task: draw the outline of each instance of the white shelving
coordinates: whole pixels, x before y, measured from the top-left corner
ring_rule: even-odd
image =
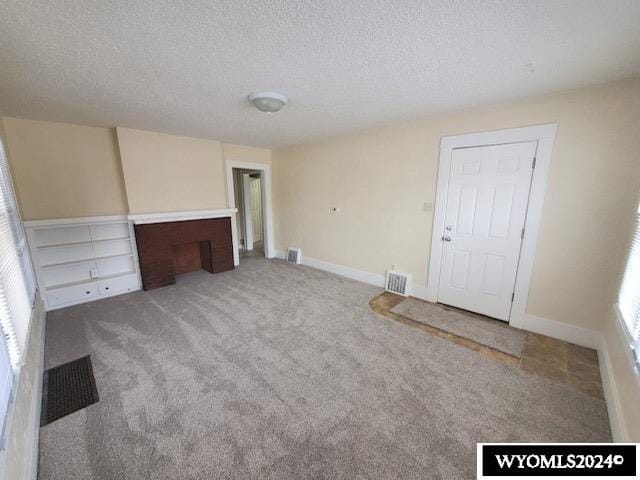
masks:
[[[51,310],[140,289],[141,285],[133,225],[126,217],[121,216],[79,218],[31,221],[24,222],[38,282],[47,310]]]

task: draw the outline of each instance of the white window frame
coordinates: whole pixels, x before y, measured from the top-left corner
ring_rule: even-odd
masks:
[[[637,344],[634,340],[627,326],[626,320],[623,315],[618,302],[614,303],[614,309],[617,319],[617,330],[619,334],[626,346],[625,351],[627,357],[630,364],[633,368],[637,378],[640,382],[640,353]]]
[[[636,374],[636,378],[640,379],[640,331],[635,333],[630,330],[629,323],[633,324],[636,329],[640,330],[640,312],[638,312],[638,317],[630,321],[626,318],[620,303],[620,297],[613,306],[617,317],[617,329],[623,340],[627,346],[626,350],[626,354]],[[629,242],[629,250],[625,256],[625,264],[618,290],[618,296],[622,295],[622,290],[630,261],[631,249],[631,244],[635,241],[639,241],[635,237],[640,235],[640,197],[636,202],[631,235]],[[640,250],[636,251],[637,257],[635,261],[640,264]],[[640,290],[640,285],[636,286]],[[640,291],[637,296],[640,297]]]
[[[0,449],[5,450],[5,438],[11,404],[19,372],[24,360],[24,355],[35,298],[35,278],[27,246],[27,242],[13,186],[10,168],[3,140],[0,137],[0,225],[3,238],[0,262],[0,311],[1,318],[0,333]]]
[[[25,345],[31,314],[20,323],[16,323],[15,314],[24,314],[23,308],[26,301],[33,309],[35,298],[36,284],[25,233],[17,201],[4,141],[0,137],[0,189],[7,188],[4,192],[0,191],[0,198],[6,199],[0,207],[6,212],[9,238],[8,242],[13,245],[14,251],[8,255],[12,258],[14,254],[19,267],[14,270],[3,271],[11,276],[10,284],[0,284],[0,299],[4,299],[0,306],[5,321],[2,330],[13,369],[16,371],[22,363],[22,356]],[[10,268],[11,263],[9,259],[9,263],[1,262],[5,267]]]

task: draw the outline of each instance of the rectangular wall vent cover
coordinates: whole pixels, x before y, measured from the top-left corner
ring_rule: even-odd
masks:
[[[409,296],[409,289],[411,277],[411,274],[395,271],[388,271],[386,276],[385,289],[390,292],[405,296]]]
[[[301,262],[301,249],[299,248],[295,248],[289,247],[287,251],[287,262],[296,264],[300,264]]]

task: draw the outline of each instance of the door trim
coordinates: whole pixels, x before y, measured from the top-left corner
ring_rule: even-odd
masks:
[[[227,197],[227,201],[229,208],[236,208],[235,201],[233,175],[233,168],[252,170],[258,170],[261,174],[262,185],[263,227],[263,239],[266,258],[272,258],[276,256],[273,235],[273,218],[272,203],[271,180],[271,165],[262,163],[246,162],[226,159],[225,163],[226,167]],[[234,265],[239,265],[239,249],[237,234],[237,226],[234,218],[232,222],[232,233],[234,256]]]
[[[553,145],[557,129],[557,123],[525,127],[441,137],[440,150],[430,254],[427,279],[426,300],[433,302],[437,301],[442,255],[442,237],[445,225],[445,218],[452,151],[457,148],[537,141],[536,163],[533,173],[523,239],[516,277],[513,302],[508,324],[517,327],[522,324],[526,308],[545,194]]]

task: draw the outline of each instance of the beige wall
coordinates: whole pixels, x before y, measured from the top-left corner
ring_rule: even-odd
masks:
[[[0,139],[2,139],[3,145],[6,150],[6,141],[4,129],[4,126],[1,115],[0,118]]]
[[[227,208],[225,173],[222,157],[221,143],[217,141],[170,135],[152,132],[128,129],[118,127],[117,132],[130,212],[135,213],[165,212],[188,210]]]
[[[640,438],[637,410],[640,388],[624,354],[624,347],[614,332],[611,310],[628,235],[629,209],[634,209],[640,175],[640,135],[640,80],[632,80],[560,94],[464,110],[273,152],[273,190],[277,249],[300,245],[306,256],[381,274],[393,264],[414,274],[415,281],[425,284],[433,213],[422,211],[423,202],[434,200],[440,136],[545,123],[559,123],[552,161],[527,311],[541,317],[604,331],[630,436],[638,442]],[[4,118],[3,124],[20,204],[25,220],[127,213],[130,205],[133,213],[227,207],[224,160],[270,163],[272,155],[269,150],[191,138],[118,128],[118,137],[112,129]],[[128,205],[117,138],[127,172]],[[339,214],[329,214],[331,205],[342,208]]]
[[[4,117],[0,123],[0,131],[6,131],[6,146],[13,172],[16,190],[24,220],[28,220],[150,212],[226,208],[226,176],[222,156],[226,159],[258,163],[271,163],[271,150],[232,144],[222,144],[216,141],[119,128],[102,128]],[[127,173],[126,189],[123,174],[123,164]]]
[[[117,130],[123,146],[118,145],[116,129],[9,118],[1,118],[0,134],[8,154],[22,215],[25,220],[120,214],[129,213],[120,155],[122,147],[126,162],[133,212],[170,211],[227,207],[225,176],[220,142],[122,129]],[[6,450],[0,466],[0,478],[23,479],[35,478],[37,462],[37,437],[39,396],[41,381],[40,363],[44,339],[44,312],[39,301],[30,323],[23,365],[19,374],[14,400],[9,411]],[[270,163],[270,150],[226,144],[231,159],[253,162]]]
[[[302,247],[306,256],[379,274],[396,264],[398,269],[412,272],[415,283],[426,284],[432,213],[423,211],[423,202],[434,201],[440,137],[446,135],[557,122],[558,127],[527,309],[528,313],[589,328],[597,328],[608,313],[615,286],[613,267],[624,247],[626,220],[620,207],[632,204],[638,187],[628,174],[638,163],[640,112],[640,81],[634,80],[555,95],[473,109],[363,132],[326,141],[273,151],[275,229],[278,250],[292,245]],[[341,213],[328,213],[331,206],[340,207]]]
[[[442,136],[547,123],[558,123],[527,309],[529,314],[604,332],[612,360],[614,379],[619,388],[621,404],[630,437],[640,442],[640,425],[638,421],[639,380],[625,356],[625,346],[613,333],[611,310],[619,283],[620,268],[629,237],[629,226],[640,186],[640,80],[635,79],[558,94],[477,108],[366,131],[325,141],[273,151],[274,205],[277,249],[282,250],[289,246],[303,247],[305,256],[381,274],[394,263],[398,269],[412,272],[417,283],[426,284],[433,213],[423,211],[423,202],[434,201],[440,140]],[[341,213],[329,214],[331,206],[341,207]]]
[[[7,148],[13,172],[15,186],[23,218],[28,220],[127,213],[127,204],[115,133],[112,129],[10,118],[2,118],[7,144]]]
[[[272,154],[271,150],[234,144],[224,143],[222,145],[224,161],[229,160],[248,162],[271,164],[271,158]]]

